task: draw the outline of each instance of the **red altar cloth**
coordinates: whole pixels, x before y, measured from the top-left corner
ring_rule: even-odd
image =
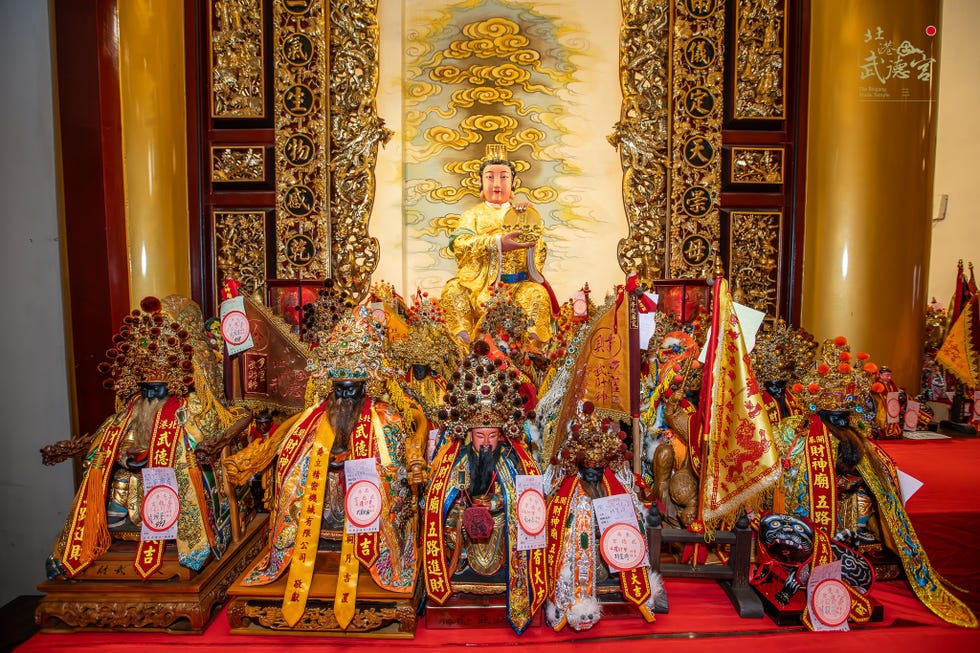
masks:
[[[934,567],[949,582],[969,592],[956,594],[970,606],[976,614],[980,614],[980,505],[977,498],[980,493],[980,437],[939,440],[891,440],[878,442],[897,463],[899,469],[923,482],[923,487],[907,500],[906,507],[921,543]]]
[[[884,621],[856,628],[848,633],[812,633],[798,628],[778,627],[769,619],[739,619],[726,596],[713,580],[667,580],[666,587],[670,604],[670,614],[658,615],[656,623],[647,624],[640,619],[603,620],[589,632],[578,634],[567,629],[557,633],[546,627],[531,627],[520,637],[507,628],[482,629],[427,630],[422,619],[414,640],[346,640],[297,636],[232,635],[223,611],[202,635],[103,633],[38,634],[15,650],[19,653],[59,651],[126,651],[130,653],[170,653],[187,650],[199,652],[242,650],[261,653],[278,653],[282,648],[303,652],[326,651],[349,652],[383,647],[394,653],[445,650],[476,646],[492,651],[519,646],[531,653],[566,653],[570,645],[587,646],[590,653],[621,653],[630,646],[666,646],[672,651],[716,651],[720,653],[788,653],[821,649],[836,653],[902,650],[934,650],[948,652],[980,650],[980,631],[948,626],[921,605],[903,581],[880,582],[873,588],[874,597],[884,605]]]

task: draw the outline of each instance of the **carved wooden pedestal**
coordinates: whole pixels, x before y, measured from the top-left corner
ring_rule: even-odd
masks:
[[[493,594],[480,594],[465,592],[456,592],[441,606],[430,603],[426,605],[426,626],[430,629],[447,629],[460,627],[479,628],[511,628],[507,613],[507,595],[501,591]],[[539,627],[542,623],[542,616],[540,612],[533,616],[529,627]]]
[[[359,575],[354,617],[346,630],[341,629],[334,616],[333,608],[339,557],[338,553],[321,551],[318,555],[310,592],[304,615],[294,626],[289,626],[283,618],[281,608],[288,575],[285,571],[276,582],[262,586],[242,586],[243,573],[227,591],[230,598],[227,614],[232,634],[298,634],[334,637],[413,638],[416,630],[420,585],[414,593],[396,593],[381,588],[375,583],[368,570],[362,568]]]
[[[128,631],[163,631],[175,633],[200,633],[204,630],[225,599],[227,590],[233,581],[252,561],[264,543],[268,515],[262,514],[253,519],[241,539],[232,543],[220,560],[210,560],[199,573],[179,566],[175,544],[168,544],[160,571],[145,582],[138,579],[133,564],[136,549],[135,543],[119,542],[74,580],[49,580],[39,584],[38,589],[46,594],[41,600],[35,612],[35,620],[43,632],[99,630]]]

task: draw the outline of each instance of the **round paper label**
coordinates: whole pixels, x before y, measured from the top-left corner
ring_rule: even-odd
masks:
[[[603,532],[600,539],[600,550],[604,560],[616,571],[625,571],[635,568],[641,564],[646,554],[646,546],[643,536],[637,527],[629,524],[617,523],[612,525]]]
[[[844,623],[847,619],[851,609],[851,601],[850,592],[843,581],[833,578],[827,578],[819,583],[812,592],[810,600],[814,616],[823,624],[829,627],[837,627]]]
[[[540,491],[530,488],[522,492],[518,499],[517,506],[517,517],[520,528],[529,535],[536,536],[544,530],[547,520],[545,499]]]
[[[243,311],[233,310],[226,314],[221,322],[221,328],[222,336],[229,345],[235,346],[240,345],[247,341],[250,334],[250,325],[247,317]]]
[[[901,411],[901,405],[897,396],[889,396],[886,403],[888,417],[897,420]]]
[[[345,496],[345,508],[347,517],[353,525],[359,528],[365,528],[374,523],[380,516],[382,508],[381,494],[377,485],[367,480],[361,480],[352,484],[347,490]]]
[[[904,417],[904,428],[907,430],[915,430],[918,426],[918,410],[908,409]]]
[[[140,512],[143,524],[152,532],[162,532],[168,530],[177,522],[180,511],[179,497],[174,489],[166,485],[157,485],[147,491],[142,503]]]

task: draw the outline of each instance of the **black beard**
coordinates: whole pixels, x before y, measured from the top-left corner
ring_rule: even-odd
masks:
[[[347,451],[350,437],[360,417],[365,398],[338,398],[332,395],[327,400],[327,414],[335,434],[334,444],[331,451],[339,453]]]
[[[495,469],[503,450],[499,442],[495,447],[485,446],[478,450],[471,444],[467,445],[468,449],[467,453],[470,471],[470,484],[468,489],[470,497],[479,497],[485,495],[491,486]]]

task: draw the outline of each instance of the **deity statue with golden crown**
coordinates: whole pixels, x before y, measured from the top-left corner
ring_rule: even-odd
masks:
[[[401,632],[415,631],[414,596],[419,569],[417,543],[418,493],[425,480],[424,443],[427,425],[423,413],[400,389],[394,371],[385,357],[385,337],[382,326],[372,318],[367,307],[361,306],[342,315],[329,333],[315,334],[307,408],[283,422],[271,437],[232,456],[225,465],[233,482],[239,484],[274,461],[275,486],[268,543],[258,559],[230,589],[233,609],[229,611],[233,630],[260,621],[273,631],[318,631],[348,634],[380,633],[389,626]],[[369,618],[381,600],[397,606]]]
[[[391,349],[394,362],[398,365],[404,390],[422,409],[427,417],[430,436],[426,459],[430,461],[434,455],[439,426],[438,413],[442,407],[449,377],[457,369],[465,351],[459,342],[449,332],[445,323],[444,311],[438,301],[419,289],[408,312],[407,331],[403,337],[392,339]]]
[[[817,539],[842,542],[867,557],[875,566],[879,578],[888,571],[889,559],[897,559],[917,597],[940,618],[957,625],[977,627],[977,619],[970,609],[947,589],[931,564],[904,507],[895,462],[872,438],[873,410],[872,393],[883,390],[876,378],[880,369],[865,352],[853,353],[845,336],[825,340],[807,371],[786,393],[791,414],[780,421],[776,436],[782,459],[782,477],[774,496],[773,510],[812,522]]]
[[[547,258],[547,249],[543,236],[543,222],[537,210],[529,204],[515,201],[515,191],[518,186],[517,167],[507,159],[506,149],[501,145],[488,145],[486,155],[479,168],[481,202],[461,213],[456,229],[450,235],[449,250],[457,261],[457,274],[447,282],[442,291],[441,302],[446,312],[446,321],[453,335],[469,342],[483,313],[483,307],[490,298],[491,289],[498,283],[508,284],[531,321],[530,334],[544,343],[553,336],[552,316],[557,313],[558,305],[550,286],[541,272]]]
[[[237,505],[240,497],[225,483],[217,467],[222,452],[245,435],[251,416],[247,411],[227,406],[223,400],[221,368],[210,347],[200,308],[186,297],[171,295],[162,300],[148,296],[125,319],[99,368],[107,377],[104,385],[115,392],[117,412],[106,420],[92,437],[60,442],[41,450],[45,464],[52,464],[88,449],[83,462],[83,477],[47,566],[49,580],[41,586],[47,595],[38,608],[37,619],[43,625],[53,616],[73,627],[167,628],[178,619],[189,619],[192,629],[204,628],[215,602],[224,599],[221,591],[208,597],[198,595],[190,586],[219,569],[232,576],[240,571],[228,566],[238,555],[253,512]],[[135,594],[96,614],[79,605],[91,602],[82,589],[88,581],[137,581],[133,588],[161,583],[171,592],[186,592],[178,602],[169,604],[162,596],[151,604]]]
[[[660,575],[649,569],[645,540],[644,509],[637,493],[637,478],[630,467],[631,453],[627,451],[626,436],[616,420],[598,415],[592,402],[579,402],[575,416],[567,426],[567,436],[545,474],[548,491],[548,568],[549,599],[545,606],[547,623],[557,632],[567,626],[576,631],[590,630],[601,618],[603,599],[612,596],[617,602],[621,598],[635,607],[645,620],[653,622],[655,610],[666,611],[666,597]],[[616,496],[628,508],[623,510],[624,519],[602,530],[594,500]],[[617,549],[629,551],[635,555],[621,564],[611,556],[610,542],[616,539],[620,533]]]

